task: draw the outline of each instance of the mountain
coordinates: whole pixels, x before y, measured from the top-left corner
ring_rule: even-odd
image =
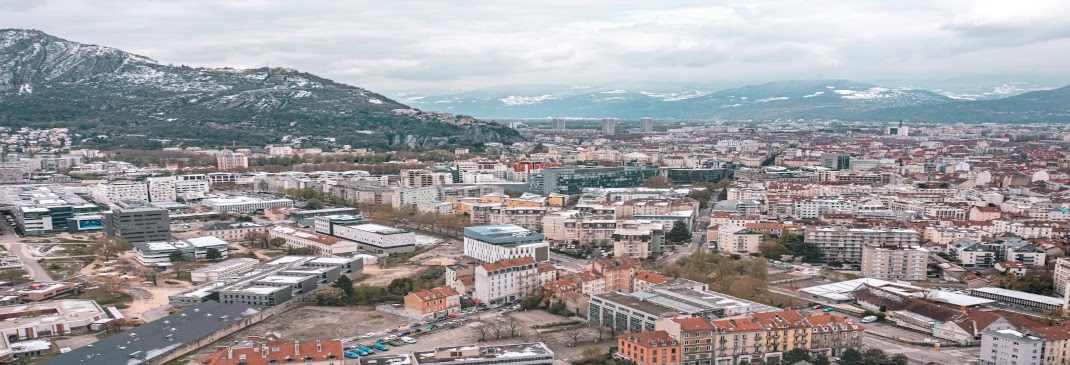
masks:
[[[406,101],[418,107],[441,109],[488,118],[607,117],[634,119],[645,117],[681,119],[701,119],[758,120],[812,118],[850,120],[892,120],[907,119],[923,121],[959,122],[984,121],[1029,122],[1047,120],[1065,115],[1064,103],[1067,99],[1054,89],[1019,93],[1039,87],[1028,83],[1009,83],[994,87],[991,92],[973,94],[903,87],[889,87],[846,80],[793,80],[771,82],[716,91],[707,89],[663,89],[655,91],[641,88],[629,90],[606,87],[579,87],[497,88],[438,96],[406,94]],[[1051,95],[1043,100],[1034,100],[1039,95]]]
[[[282,68],[236,69],[163,65],[149,58],[112,48],[69,41],[34,30],[0,29],[0,126],[33,126],[70,127],[83,136],[109,136],[86,139],[87,145],[103,148],[158,148],[162,140],[172,146],[262,145],[288,139],[309,137],[302,142],[309,145],[327,144],[325,137],[335,138],[335,144],[384,149],[426,149],[453,146],[481,146],[488,142],[511,143],[522,139],[516,131],[496,123],[477,122],[472,125],[453,125],[448,118],[440,114],[419,112],[377,93],[295,70]]]

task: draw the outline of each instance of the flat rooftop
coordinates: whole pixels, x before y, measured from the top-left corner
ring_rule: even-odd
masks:
[[[108,317],[102,308],[94,300],[66,299],[46,302],[36,302],[24,304],[0,307],[0,328],[0,332],[18,328],[45,326],[61,323],[86,320],[96,317],[104,318]]]
[[[217,271],[224,271],[234,267],[239,266],[251,264],[255,264],[259,262],[259,260],[251,258],[235,258],[224,261],[208,266],[193,270],[193,272],[200,273],[212,272]]]

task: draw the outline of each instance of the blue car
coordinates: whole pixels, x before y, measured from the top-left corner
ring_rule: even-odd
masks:
[[[389,348],[381,343],[378,343],[374,346],[376,350],[383,351],[387,351]]]
[[[344,353],[344,357],[354,359],[359,358],[361,355],[359,351],[357,350],[352,350],[350,351],[345,351]]]
[[[372,348],[366,347],[362,347],[358,350],[364,352],[364,354],[362,354],[362,356],[371,355],[375,353],[375,352]]]
[[[834,311],[835,309],[831,307],[829,307],[822,310],[826,313],[829,313]]]

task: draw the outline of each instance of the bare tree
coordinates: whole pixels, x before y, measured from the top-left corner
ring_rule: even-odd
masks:
[[[93,290],[98,290],[106,296],[111,297],[119,294],[122,282],[119,278],[112,276],[108,276],[101,279],[95,284],[96,288]]]
[[[102,237],[97,239],[93,249],[97,256],[101,257],[105,261],[110,261],[112,257],[117,257],[127,249],[128,243],[126,240],[119,237]]]
[[[156,269],[150,268],[143,268],[137,273],[147,281],[151,282],[153,286],[158,286],[157,282],[159,273]]]
[[[611,338],[613,333],[613,329],[607,326],[601,325],[595,325],[598,335],[598,341],[601,342],[604,338],[608,334]]]
[[[491,330],[493,330],[495,334],[495,338],[497,339],[501,339],[502,337],[502,331],[505,329],[502,321],[500,319],[492,322],[489,322],[491,326]]]
[[[582,327],[576,327],[565,331],[566,337],[567,335],[570,341],[568,345],[569,347],[577,345],[582,337]]]
[[[490,330],[488,322],[478,321],[480,322],[473,322],[473,326],[479,334],[479,340],[482,341],[486,340],[486,336]]]
[[[195,265],[194,263],[184,261],[172,262],[172,267],[175,272],[175,277],[176,279],[180,278],[182,273],[191,271]]]
[[[514,337],[518,335],[518,331],[522,324],[519,320],[513,317],[506,317],[503,325],[507,330],[510,337]]]

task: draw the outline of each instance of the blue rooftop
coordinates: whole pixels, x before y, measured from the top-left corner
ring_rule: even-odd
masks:
[[[501,224],[499,225],[478,226],[464,227],[464,236],[466,237],[497,245],[510,245],[544,241],[544,235],[540,233],[512,224]]]

